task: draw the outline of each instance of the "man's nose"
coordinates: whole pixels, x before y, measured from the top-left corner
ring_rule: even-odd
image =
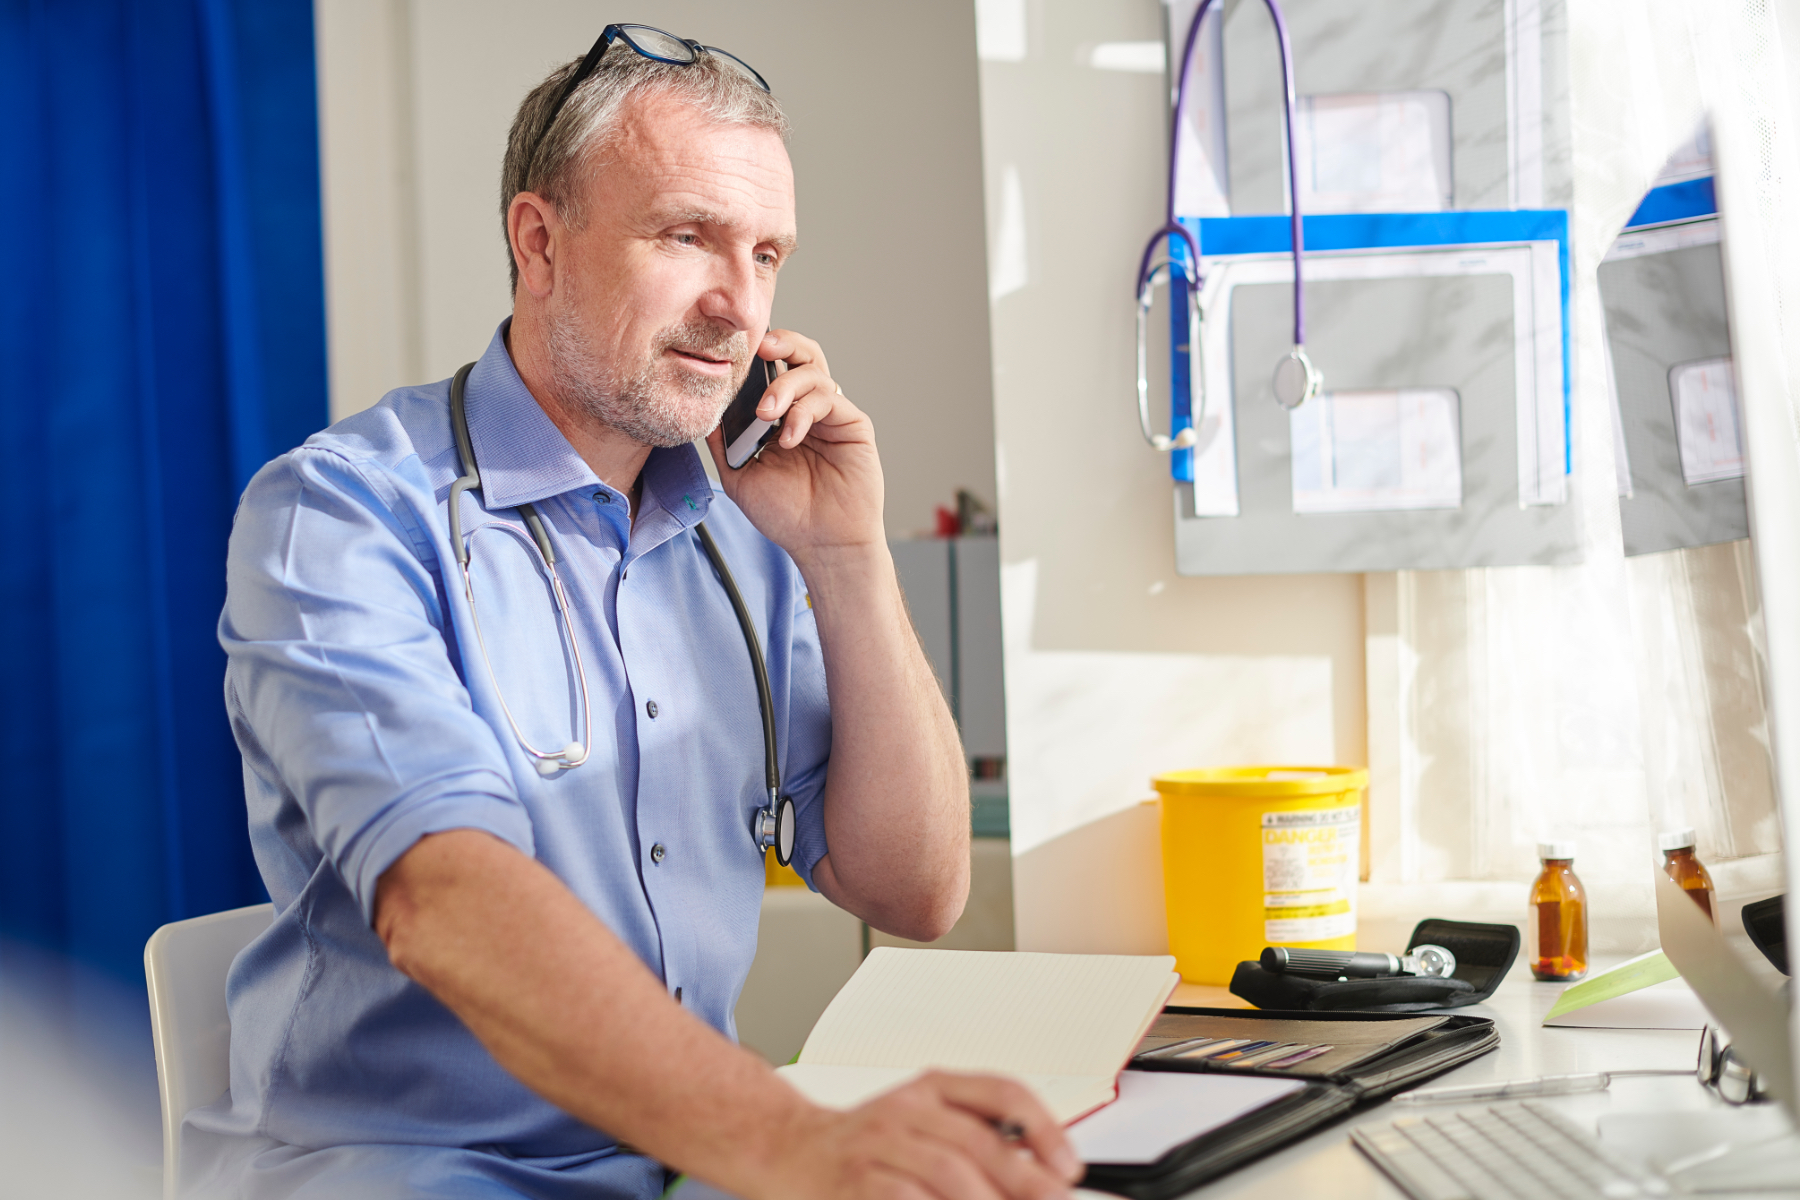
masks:
[[[713,279],[701,302],[702,313],[709,319],[725,322],[740,330],[759,328],[764,322],[763,308],[766,303],[753,256],[747,254],[739,256],[722,256],[716,261]]]

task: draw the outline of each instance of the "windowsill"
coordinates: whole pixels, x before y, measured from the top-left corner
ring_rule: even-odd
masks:
[[[1429,917],[1518,926],[1524,933],[1527,881],[1445,880],[1401,884],[1361,883],[1358,892],[1358,942],[1363,948],[1396,951],[1404,947],[1418,922]],[[1653,895],[1646,877],[1643,895],[1614,887],[1589,889],[1590,950],[1597,955],[1627,956],[1654,949],[1658,944]],[[1781,855],[1771,854],[1706,864],[1715,884],[1721,928],[1734,935],[1741,926],[1740,911],[1744,903],[1783,891],[1785,884]]]

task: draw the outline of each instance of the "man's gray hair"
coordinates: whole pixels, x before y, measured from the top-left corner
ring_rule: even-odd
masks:
[[[582,203],[592,179],[606,164],[606,150],[620,132],[626,101],[639,94],[658,93],[691,105],[715,123],[766,128],[786,139],[789,124],[778,102],[735,68],[725,68],[717,57],[703,52],[694,64],[679,65],[656,62],[615,41],[591,75],[571,95],[536,148],[542,124],[564,82],[579,68],[580,58],[559,67],[529,93],[518,110],[509,133],[500,187],[500,210],[513,288],[516,292],[518,272],[505,223],[512,199],[521,192],[530,191],[553,203],[563,221],[578,231],[586,223]]]

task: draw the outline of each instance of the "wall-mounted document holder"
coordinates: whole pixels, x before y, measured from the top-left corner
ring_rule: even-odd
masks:
[[[1295,136],[1302,210],[1307,213],[1381,212],[1534,208],[1567,203],[1566,108],[1553,101],[1563,90],[1561,0],[1502,0],[1480,5],[1461,0],[1378,0],[1348,8],[1339,0],[1282,0],[1300,95]],[[1286,207],[1279,74],[1261,68],[1275,59],[1272,26],[1260,4],[1228,4],[1202,28],[1190,77],[1176,211],[1204,217],[1283,212]],[[1170,0],[1169,28],[1185,32],[1199,0]]]
[[[1625,553],[1635,555],[1748,538],[1744,459],[1731,359],[1718,221],[1711,175],[1659,185],[1648,194],[1598,268],[1614,416],[1614,450],[1619,478],[1619,505]]]
[[[1175,453],[1177,570],[1192,575],[1449,568],[1574,562],[1580,554],[1568,497],[1568,222],[1561,209],[1403,214],[1331,214],[1305,217],[1309,350],[1325,376],[1326,393],[1291,413],[1276,404],[1265,366],[1288,348],[1289,231],[1285,217],[1183,219],[1198,237],[1204,266],[1202,344],[1196,356],[1185,343],[1185,321],[1175,332],[1173,430],[1194,423],[1186,401],[1189,371],[1201,372],[1205,405],[1194,450]],[[1177,285],[1171,312],[1182,312],[1185,299]]]

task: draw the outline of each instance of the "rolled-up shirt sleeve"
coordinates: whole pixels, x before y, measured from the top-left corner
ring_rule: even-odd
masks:
[[[229,546],[227,598],[219,634],[228,657],[227,690],[249,769],[275,775],[267,782],[293,798],[317,843],[372,923],[377,880],[419,837],[456,828],[481,829],[532,855],[534,833],[493,730],[473,709],[447,643],[436,556],[420,520],[382,469],[325,449],[301,448],[264,467],[243,496]]]

